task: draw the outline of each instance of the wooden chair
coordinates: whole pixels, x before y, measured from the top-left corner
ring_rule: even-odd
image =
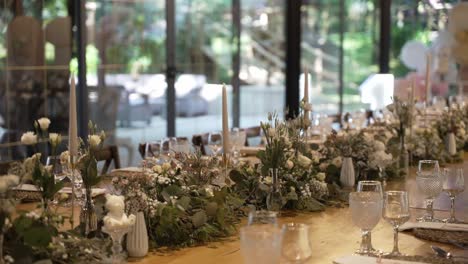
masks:
[[[119,155],[118,151],[118,147],[114,145],[110,145],[112,146],[108,146],[104,147],[96,153],[96,159],[98,162],[101,161],[105,161],[104,165],[101,170],[101,175],[103,175],[107,173],[112,162],[113,160],[114,164],[114,168],[119,170],[120,166],[121,168]]]
[[[192,143],[195,147],[199,148],[202,154],[203,155],[207,155],[207,153],[205,147],[208,143],[208,139],[209,133],[206,133],[202,134],[197,134],[192,136]]]
[[[245,129],[246,133],[246,139],[245,146],[253,145],[252,144],[252,143],[248,141],[252,141],[255,138],[260,138],[261,136],[261,127],[259,126],[253,126],[255,127],[250,127]],[[261,140],[255,145],[258,145],[262,143]]]

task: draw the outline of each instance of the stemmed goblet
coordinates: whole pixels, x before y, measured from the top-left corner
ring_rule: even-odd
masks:
[[[443,191],[449,195],[451,201],[451,205],[450,218],[444,220],[445,222],[452,223],[464,223],[456,219],[455,214],[455,208],[454,208],[456,196],[464,191],[465,186],[464,185],[464,176],[462,168],[456,168],[448,169],[450,168],[445,168],[442,175],[443,181]]]
[[[222,148],[222,143],[223,137],[221,132],[213,132],[209,134],[208,139],[208,146],[212,152],[213,157],[214,156],[218,156],[221,152]]]
[[[383,198],[383,194],[382,185],[380,181],[359,181],[357,187],[356,191],[359,192],[374,192],[380,194],[380,201],[382,202]],[[365,254],[377,254],[379,250],[375,250],[372,245],[371,231],[368,231],[367,234],[363,234],[363,242],[365,239],[365,244],[368,252]]]
[[[442,179],[441,181],[439,166],[438,161],[434,160],[420,160],[417,174],[416,178],[416,182],[419,190],[424,196],[426,200],[426,211],[425,215],[417,219],[417,221],[424,222],[430,222],[441,221],[434,218],[433,206],[433,202],[436,197],[442,192]]]
[[[361,229],[362,233],[362,238],[360,248],[356,253],[368,255],[373,253],[372,247],[369,242],[368,235],[371,230],[377,225],[381,217],[382,207],[382,197],[381,193],[375,192],[351,192],[349,196],[349,202],[353,221],[355,225]]]
[[[385,254],[391,256],[401,256],[398,246],[398,228],[403,224],[409,220],[410,216],[409,208],[408,193],[405,191],[388,191],[384,193],[383,214],[383,218],[393,226],[394,236],[394,246],[392,252]]]

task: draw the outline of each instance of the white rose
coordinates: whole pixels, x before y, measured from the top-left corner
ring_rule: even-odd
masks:
[[[308,103],[305,103],[304,106],[304,110],[307,111],[312,111],[312,104]]]
[[[210,187],[206,187],[205,190],[207,197],[212,197],[214,196],[213,189]]]
[[[160,174],[162,173],[162,167],[160,165],[156,165],[152,167],[152,170],[157,173]]]
[[[323,181],[324,181],[326,177],[326,174],[322,172],[320,173],[318,173],[315,177],[318,179],[316,180]]]
[[[165,162],[165,163],[162,164],[162,169],[165,170],[169,170],[171,167],[170,163]]]
[[[291,192],[295,192],[296,188],[295,190],[295,187],[291,186],[290,189]]]
[[[377,141],[374,141],[374,147],[376,151],[385,151],[385,144],[383,142],[379,141],[375,140]]]
[[[271,184],[272,182],[272,177],[270,176],[268,176],[264,178],[264,182],[267,184]]]
[[[299,165],[305,168],[308,168],[311,164],[312,163],[311,159],[307,158],[307,157],[300,154],[299,154],[297,158],[297,161]]]
[[[96,135],[89,135],[88,137],[88,141],[91,147],[95,148],[95,147],[99,146],[100,142],[101,144],[101,140],[100,136]]]
[[[286,166],[288,169],[292,169],[294,165],[294,164],[291,160],[287,160],[286,162]]]
[[[52,146],[54,146],[54,147],[60,144],[62,139],[60,134],[56,133],[50,133],[49,136],[49,140]]]
[[[61,153],[60,156],[60,163],[63,164],[68,164],[69,162],[70,156],[68,151],[65,151]]]
[[[34,134],[34,132],[29,131],[25,133],[21,136],[21,143],[27,145],[32,145],[37,143],[37,135]]]
[[[459,128],[458,134],[463,137],[463,135],[464,137],[466,133],[465,129],[461,128],[460,130]]]
[[[325,163],[321,163],[319,166],[319,168],[321,171],[325,171],[327,169],[328,165],[328,164],[324,162]]]
[[[37,120],[37,121],[39,125],[40,129],[44,131],[48,129],[51,122],[48,118],[44,117],[41,118]]]
[[[337,157],[332,160],[332,164],[336,166],[337,167],[341,167],[342,163],[342,159],[341,157]]]

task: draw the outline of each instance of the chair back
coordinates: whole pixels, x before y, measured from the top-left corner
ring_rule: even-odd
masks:
[[[203,156],[207,154],[205,147],[208,143],[208,139],[209,133],[206,133],[202,134],[197,134],[192,136],[192,144],[197,148],[199,148]]]
[[[110,166],[113,161],[114,163],[114,167],[115,169],[119,169],[121,167],[120,163],[120,159],[118,151],[118,147],[114,145],[110,145],[112,146],[108,146],[104,147],[96,153],[96,159],[98,162],[101,161],[105,161],[104,165],[101,170],[101,175],[103,175],[107,173]]]

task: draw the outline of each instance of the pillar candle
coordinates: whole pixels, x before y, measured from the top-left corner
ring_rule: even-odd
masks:
[[[431,99],[431,63],[432,59],[431,58],[431,54],[428,52],[426,56],[426,74],[425,78],[426,94],[426,103],[429,104]]]
[[[222,123],[223,143],[223,151],[226,155],[229,151],[229,134],[228,117],[227,98],[226,86],[223,83],[222,92]]]
[[[78,144],[77,125],[76,94],[75,79],[72,72],[71,81],[70,91],[69,104],[69,153],[71,157],[77,157],[78,153]]]

